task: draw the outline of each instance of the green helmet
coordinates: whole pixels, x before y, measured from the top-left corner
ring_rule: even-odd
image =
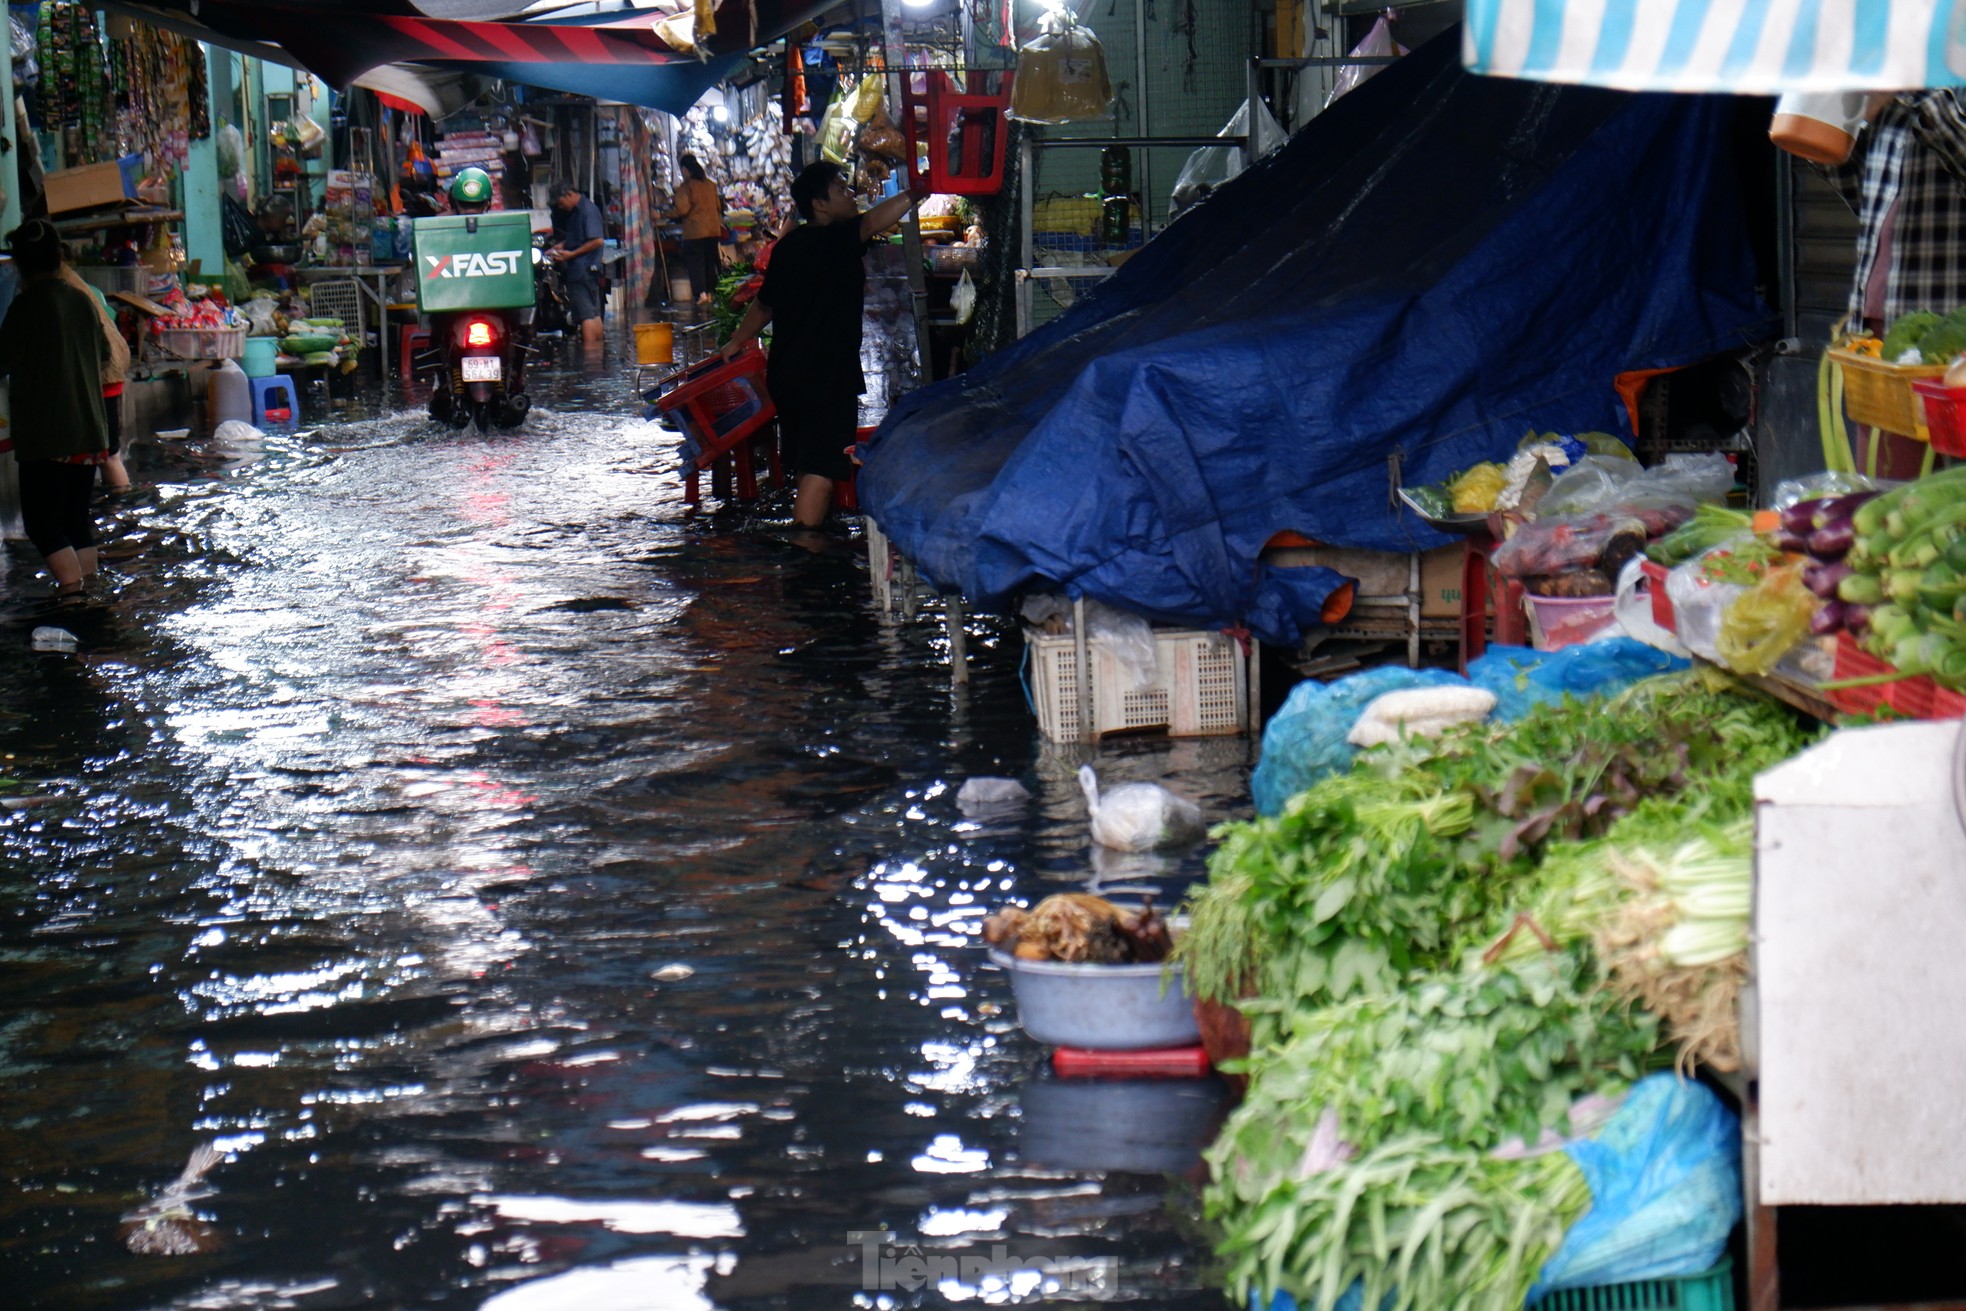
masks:
[[[482,168],[468,167],[459,172],[452,181],[449,192],[453,204],[476,206],[491,202],[493,190],[491,178]]]

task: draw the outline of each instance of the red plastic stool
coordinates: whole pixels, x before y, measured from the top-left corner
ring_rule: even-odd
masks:
[[[904,95],[902,122],[910,163],[927,154],[926,187],[934,193],[966,195],[996,195],[1005,180],[1004,159],[1009,126],[1007,116],[1013,73],[1009,70],[978,70],[965,74],[960,89],[947,73],[934,70],[910,70],[903,77]],[[923,89],[914,89],[919,78]]]
[[[1483,534],[1465,539],[1462,566],[1461,606],[1459,614],[1460,670],[1464,675],[1468,664],[1485,653],[1491,596],[1493,600],[1494,640],[1499,645],[1528,646],[1528,633],[1520,583],[1494,573],[1490,556],[1497,543]]]
[[[719,354],[675,375],[667,392],[651,401],[657,410],[674,415],[685,436],[686,469],[684,476],[686,504],[693,507],[700,503],[698,474],[710,469],[719,488],[726,477],[734,484],[735,498],[749,501],[757,497],[756,462],[762,454],[773,486],[782,485],[783,474],[775,427],[776,410],[764,382],[766,359],[755,345],[726,363]]]
[[[423,325],[405,325],[400,327],[400,339],[399,364],[401,377],[407,379],[413,377],[415,353],[420,346],[427,349],[431,343],[431,330]]]
[[[833,508],[842,512],[858,512],[857,487],[858,465],[851,469],[847,478],[835,482],[834,489]],[[870,426],[856,428],[857,445],[870,441],[877,428]]]

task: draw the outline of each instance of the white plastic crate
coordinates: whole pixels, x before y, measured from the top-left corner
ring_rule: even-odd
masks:
[[[1109,645],[1096,637],[1088,643],[1095,736],[1125,730],[1165,728],[1171,736],[1204,736],[1242,733],[1247,727],[1247,669],[1239,645],[1222,634],[1192,630],[1156,630],[1158,678],[1151,687],[1133,687]],[[1042,734],[1056,741],[1080,739],[1077,662],[1072,637],[1027,634],[1030,662],[1030,691]]]
[[[229,327],[164,329],[153,333],[150,339],[154,348],[154,355],[167,359],[193,360],[239,358],[243,353],[243,345],[247,330],[244,326]]]
[[[359,282],[352,280],[323,280],[314,283],[307,291],[310,318],[339,318],[343,323],[344,331],[359,343],[364,339],[364,292]]]

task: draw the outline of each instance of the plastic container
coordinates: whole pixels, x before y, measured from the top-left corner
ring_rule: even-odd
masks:
[[[1702,1274],[1563,1290],[1550,1293],[1534,1304],[1536,1311],[1733,1311],[1735,1304],[1731,1258],[1723,1257],[1719,1264]]]
[[[1554,651],[1587,641],[1615,621],[1615,597],[1610,595],[1575,598],[1567,598],[1524,595],[1531,624],[1532,645],[1539,651]]]
[[[210,379],[210,414],[214,427],[229,421],[252,423],[253,413],[250,381],[235,359],[227,358]]]
[[[673,325],[666,323],[643,323],[634,326],[637,362],[642,365],[655,365],[674,363],[674,352]]]
[[[1940,454],[1957,457],[1966,457],[1966,388],[1947,387],[1941,379],[1921,379],[1912,381],[1912,388],[1922,402],[1931,447]]]
[[[277,370],[278,342],[274,337],[250,337],[245,340],[241,358],[243,370],[248,378],[263,378],[275,376]]]
[[[1191,1002],[1184,989],[1181,970],[1176,966],[1163,990],[1163,964],[1091,964],[1020,960],[993,948],[989,959],[1009,973],[1022,1027],[1033,1039],[1053,1046],[1105,1050],[1145,1050],[1196,1046],[1200,1037]]]

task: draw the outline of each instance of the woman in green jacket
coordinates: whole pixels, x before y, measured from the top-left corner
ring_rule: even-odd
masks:
[[[8,245],[22,284],[0,328],[0,373],[12,376],[10,424],[6,432],[18,464],[23,519],[29,537],[56,580],[57,604],[83,604],[87,579],[97,571],[96,550],[90,504],[97,468],[108,456],[108,438],[100,378],[108,352],[100,317],[89,296],[60,279],[65,250],[58,232],[49,221],[36,218],[9,235]]]

